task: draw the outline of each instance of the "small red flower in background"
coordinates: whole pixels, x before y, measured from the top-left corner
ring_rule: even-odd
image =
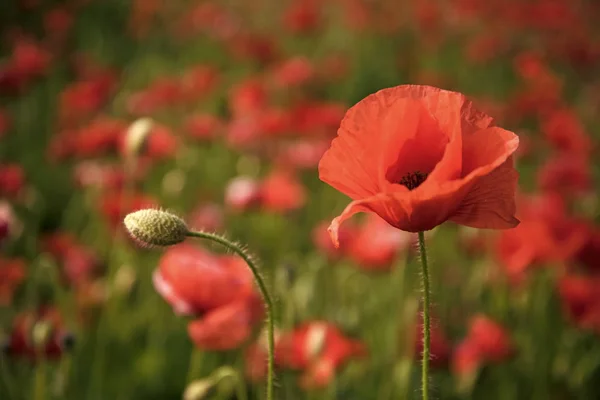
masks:
[[[542,122],[542,132],[549,143],[558,150],[577,156],[587,156],[591,148],[591,141],[582,124],[576,115],[573,111],[566,108],[554,111],[544,118]]]
[[[389,270],[393,264],[393,262],[399,254],[409,249],[412,244],[416,243],[416,239],[415,235],[410,233],[401,231],[391,226],[375,214],[369,214],[360,228],[356,229],[348,246],[348,254],[352,260],[363,269],[372,271],[379,270]]]
[[[244,343],[250,336],[255,323],[257,322],[256,315],[253,315],[252,304],[245,300],[224,305],[209,311],[201,318],[190,322],[188,326],[188,334],[196,346],[202,349],[215,351],[235,349]],[[259,302],[261,298],[255,297],[254,301]]]
[[[26,265],[24,259],[14,258],[0,258],[0,306],[8,306],[11,304],[14,292],[19,285],[26,279]]]
[[[277,212],[283,212],[295,210],[300,208],[306,203],[306,189],[296,176],[292,173],[282,170],[274,170],[265,178],[260,185],[260,201],[261,207],[268,211]]]
[[[600,299],[598,295],[600,292],[600,278],[596,276],[585,276],[567,275],[560,278],[558,285],[558,289],[564,310],[568,317],[576,324],[582,328],[592,330],[600,334]]]
[[[276,85],[281,88],[287,89],[291,87],[299,86],[304,84],[311,80],[315,74],[315,70],[311,62],[305,57],[298,56],[289,59],[277,66],[272,73],[272,77]]]
[[[202,141],[209,141],[215,139],[224,129],[224,122],[214,115],[208,114],[197,114],[189,117],[188,118],[185,123],[185,130],[189,137],[195,140]]]
[[[185,99],[188,101],[195,101],[204,98],[210,94],[217,84],[219,80],[219,74],[217,70],[211,66],[199,65],[185,72],[181,84]]]
[[[555,194],[548,194],[542,196],[522,198],[519,205],[522,222],[517,228],[501,232],[496,243],[496,254],[498,259],[504,267],[509,278],[515,282],[522,280],[529,268],[546,263],[564,262],[575,256],[585,243],[589,234],[587,225],[566,215],[563,200]]]
[[[73,345],[74,336],[65,330],[63,319],[58,310],[52,307],[44,307],[36,312],[27,312],[19,314],[13,321],[13,326],[6,348],[7,353],[11,356],[18,357],[25,357],[35,361],[42,353],[44,358],[51,359],[57,359],[68,349]],[[34,343],[36,331],[42,323],[44,326],[45,334],[39,339],[41,343]]]
[[[363,343],[357,340],[347,338],[334,324],[324,321],[310,321],[299,326],[291,332],[282,334],[277,341],[275,350],[276,364],[281,367],[302,370],[303,374],[300,379],[300,385],[306,388],[326,387],[334,378],[335,373],[348,359],[365,356],[367,352]]]
[[[260,198],[260,184],[253,178],[244,176],[240,176],[230,180],[225,189],[224,202],[227,207],[236,211],[242,211],[252,206],[259,204]]]
[[[515,349],[508,333],[502,326],[488,317],[480,314],[475,316],[471,319],[469,331],[467,336],[457,347],[454,353],[452,363],[452,369],[454,373],[460,376],[469,375],[473,373],[481,366],[488,363],[499,363],[509,359],[515,354]]]
[[[175,106],[180,105],[184,99],[185,95],[181,82],[173,78],[164,77],[154,81],[150,86],[138,92],[134,93],[128,98],[127,109],[131,114],[138,115],[150,115],[163,109]]]
[[[538,186],[544,191],[560,193],[563,197],[568,198],[589,192],[592,188],[592,179],[589,162],[584,158],[569,154],[551,158],[538,170]]]
[[[73,174],[73,178],[76,185],[83,188],[93,188],[102,190],[121,189],[123,186],[125,178],[123,165],[111,164],[95,161],[84,161],[79,163],[74,167]]]
[[[46,74],[50,65],[51,57],[49,53],[38,44],[29,39],[19,38],[14,44],[10,58],[7,63],[0,67],[0,92],[13,93],[19,93],[29,82]]]
[[[119,144],[126,131],[128,126],[125,121],[107,117],[98,117],[93,120],[87,125],[76,131],[66,131],[57,136],[56,140],[63,141],[65,148],[65,153],[82,158],[90,158],[103,156],[107,154],[114,154],[118,149]]]
[[[592,273],[600,273],[600,230],[596,227],[590,227],[585,243],[575,256],[575,260],[584,267],[588,271]]]
[[[464,225],[479,228],[507,229],[517,226],[518,221],[514,216],[516,208],[514,198],[518,176],[513,164],[512,155],[518,146],[518,137],[511,132],[491,126],[492,119],[479,111],[462,94],[425,86],[406,85],[382,90],[364,99],[348,111],[342,122],[337,136],[319,164],[320,179],[354,199],[340,216],[332,221],[330,229],[333,241],[337,243],[337,233],[341,223],[359,211],[376,213],[394,227],[410,232],[427,231],[448,220]]]
[[[311,169],[317,167],[319,161],[329,146],[329,141],[327,140],[316,139],[304,140],[300,139],[279,144],[274,159],[275,164],[288,168],[295,169]]]
[[[64,276],[69,283],[73,285],[78,285],[92,280],[98,266],[98,260],[95,254],[89,249],[80,243],[72,234],[64,232],[56,232],[43,237],[41,246],[44,251],[50,253],[56,260],[59,265]]]
[[[66,8],[56,8],[44,14],[44,26],[46,33],[53,41],[58,42],[64,41],[73,24],[73,16]]]
[[[0,196],[5,196],[11,198],[17,197],[21,191],[25,184],[25,179],[24,172],[21,166],[17,164],[7,164],[3,165],[0,165]]]
[[[237,84],[231,91],[229,95],[229,107],[233,116],[237,117],[262,111],[267,105],[268,97],[264,83],[257,78],[251,78]]]
[[[313,31],[318,28],[320,20],[319,8],[318,7],[317,2],[310,0],[294,0],[285,11],[283,17],[283,27],[293,33],[307,33]]]
[[[66,87],[60,94],[60,101],[59,118],[62,125],[69,126],[86,119],[99,112],[104,105],[108,100],[114,89],[115,85],[115,78],[107,75],[75,82]]]

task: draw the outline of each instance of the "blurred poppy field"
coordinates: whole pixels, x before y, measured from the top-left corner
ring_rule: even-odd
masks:
[[[221,233],[243,244],[255,256],[274,301],[276,400],[420,399],[422,321],[417,235],[394,228],[374,213],[358,214],[339,227],[337,249],[326,229],[351,200],[319,179],[319,161],[331,144],[349,107],[383,88],[406,84],[428,85],[463,93],[498,125],[519,135],[519,146],[514,156],[519,182],[516,196],[518,227],[501,230],[473,229],[448,222],[425,232],[431,274],[432,320],[430,389],[434,399],[600,400],[600,214],[599,194],[600,92],[600,3],[590,0],[220,0],[3,0],[0,5],[0,400],[265,399],[266,351],[263,301],[243,260],[218,246],[197,240],[163,248],[141,248],[124,232],[123,218],[135,209],[164,208],[184,218],[192,229]]]

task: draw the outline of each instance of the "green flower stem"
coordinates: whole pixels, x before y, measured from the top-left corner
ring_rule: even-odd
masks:
[[[251,256],[239,245],[215,234],[205,232],[189,231],[187,236],[205,239],[221,244],[234,252],[242,258],[251,270],[253,274],[265,303],[267,324],[268,344],[267,386],[267,400],[273,400],[274,361],[274,332],[273,309],[273,303],[266,286]]]
[[[429,313],[430,303],[430,298],[429,275],[424,235],[423,231],[418,233],[420,256],[422,267],[422,272],[421,276],[422,286],[423,312],[423,343],[422,366],[422,400],[428,400],[429,396],[428,383],[430,353],[430,317]]]

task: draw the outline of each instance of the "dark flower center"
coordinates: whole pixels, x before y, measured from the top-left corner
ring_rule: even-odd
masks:
[[[419,171],[415,171],[404,176],[402,178],[398,183],[405,186],[410,190],[414,189],[421,185],[427,178],[428,174]]]

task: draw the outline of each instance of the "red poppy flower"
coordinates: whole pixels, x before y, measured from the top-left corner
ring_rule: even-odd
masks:
[[[591,141],[581,122],[575,113],[572,110],[566,109],[557,110],[553,112],[544,119],[542,125],[542,132],[551,145],[564,152],[572,154],[576,156],[586,156],[589,152],[591,148]]]
[[[249,338],[253,326],[252,315],[249,305],[246,301],[238,301],[213,309],[207,313],[201,318],[189,323],[188,328],[188,333],[195,345],[201,349],[217,351],[220,350],[228,350],[236,348],[243,344]]]
[[[569,155],[562,155],[548,160],[538,171],[538,179],[539,185],[542,190],[556,192],[568,197],[573,195],[584,194],[592,188],[592,178],[589,164],[585,158]]]
[[[320,387],[325,386],[331,382],[337,369],[350,358],[357,357],[362,357],[366,355],[366,348],[362,342],[348,338],[333,324],[323,321],[312,321],[299,326],[293,331],[280,337],[276,345],[276,363],[281,366],[294,369],[302,369],[304,373],[300,381],[301,386],[308,388]]]
[[[77,240],[74,236],[68,233],[56,232],[43,238],[42,243],[43,250],[51,254],[62,267],[62,272],[69,283],[74,285],[78,285],[91,280],[96,268],[99,264],[96,256],[92,251],[81,244]]]
[[[303,185],[295,175],[286,171],[280,170],[276,170],[266,177],[261,184],[260,189],[260,202],[262,207],[268,211],[279,212],[284,212],[294,210],[303,206],[306,200],[306,191]]]
[[[18,315],[13,322],[13,327],[9,337],[6,349],[9,355],[14,356],[26,357],[33,360],[39,356],[40,350],[46,359],[58,359],[64,351],[73,345],[74,336],[65,330],[62,316],[57,309],[50,307],[44,307],[36,312],[26,312]],[[37,343],[38,349],[34,341],[34,326],[41,323],[46,324],[48,329],[47,335],[38,339],[42,342]]]
[[[470,324],[469,337],[472,342],[476,346],[487,361],[494,362],[499,362],[507,359],[513,355],[514,349],[507,332],[502,326],[488,317],[480,314],[473,317]]]
[[[354,199],[339,216],[332,221],[330,228],[333,241],[337,242],[339,224],[359,211],[376,213],[394,227],[410,232],[427,231],[448,220],[464,225],[479,228],[505,229],[517,226],[514,197],[518,175],[513,166],[512,155],[518,146],[518,137],[513,133],[491,125],[492,119],[474,108],[464,95],[427,86],[406,85],[382,90],[364,99],[348,111],[341,124],[337,137],[319,164],[320,179]]]
[[[297,56],[289,59],[277,66],[273,73],[273,78],[277,87],[288,89],[291,87],[300,86],[311,80],[315,74],[315,70],[312,63],[306,58],[301,56]]]
[[[173,307],[178,314],[199,314],[239,300],[247,298],[253,294],[253,278],[247,267],[239,264],[241,260],[235,257],[218,256],[200,248],[186,244],[182,244],[169,248],[163,255],[153,277],[155,288]]]
[[[501,232],[496,243],[496,254],[509,276],[513,281],[517,282],[523,278],[525,273],[530,267],[552,262],[564,262],[577,254],[583,247],[590,233],[586,223],[566,216],[564,203],[558,195],[547,194],[542,196],[533,197],[521,197],[519,204],[519,215],[523,222],[517,228]]]
[[[452,369],[453,373],[459,376],[471,375],[479,368],[482,362],[482,356],[479,348],[466,338],[454,350],[452,357]]]
[[[102,214],[113,229],[122,227],[123,219],[128,213],[147,208],[157,208],[157,202],[152,198],[142,193],[126,194],[118,191],[116,192],[106,193],[100,200],[99,208]]]
[[[11,303],[14,292],[18,285],[24,281],[26,276],[26,269],[24,260],[15,258],[7,259],[9,258],[0,258],[0,306],[7,306]]]
[[[22,167],[17,164],[7,164],[5,165],[0,165],[0,196],[4,196],[13,197],[17,196],[23,187],[25,183],[24,173]]]
[[[558,283],[558,289],[563,305],[565,312],[576,324],[585,329],[591,329],[600,333],[600,299],[597,294],[600,293],[600,278],[596,277],[574,276],[567,275],[561,278]]]
[[[218,118],[210,114],[196,114],[198,115],[193,115],[188,118],[185,123],[185,130],[191,138],[201,141],[211,140],[217,137],[218,133],[222,131],[224,123]]]
[[[225,191],[224,202],[226,206],[234,210],[239,211],[244,210],[253,205],[257,204],[260,198],[260,185],[256,180],[250,177],[240,176],[231,180],[227,185]]]
[[[283,17],[283,24],[286,29],[293,33],[304,33],[312,31],[318,27],[320,16],[318,7],[316,2],[307,0],[294,0],[285,11]]]

